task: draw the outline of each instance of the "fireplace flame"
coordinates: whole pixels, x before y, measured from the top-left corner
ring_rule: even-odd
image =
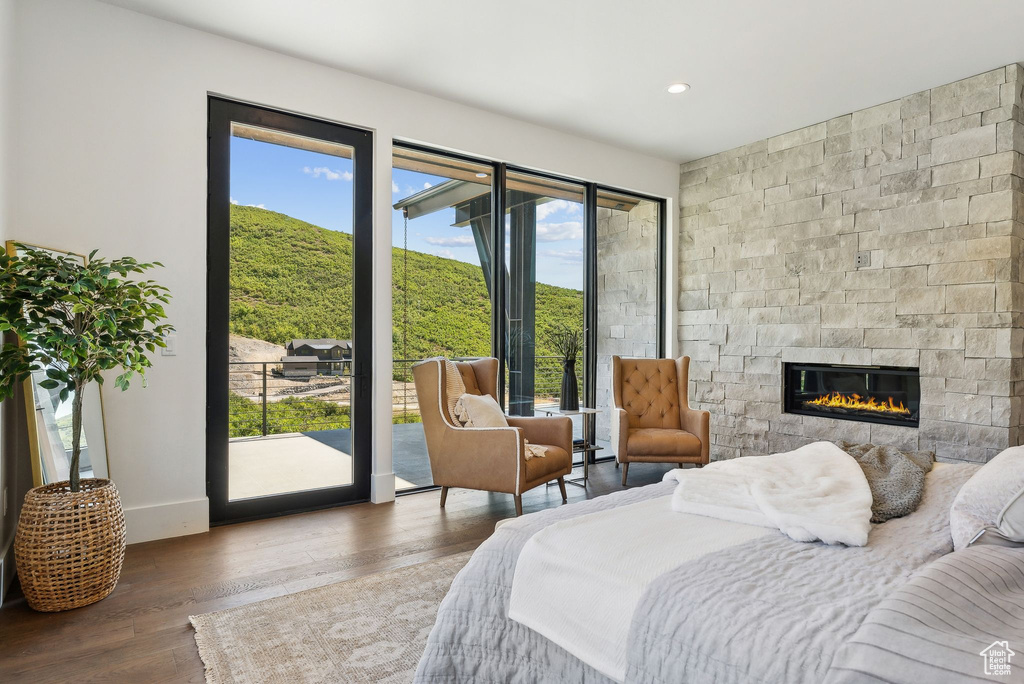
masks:
[[[838,391],[804,402],[808,405],[877,412],[904,415],[910,415],[911,411],[901,402],[896,403],[891,396],[884,401],[880,401],[873,397],[865,398],[857,394],[843,394]]]

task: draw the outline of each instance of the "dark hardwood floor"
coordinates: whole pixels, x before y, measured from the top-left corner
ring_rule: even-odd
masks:
[[[437,491],[407,495],[390,504],[364,504],[215,528],[207,533],[128,546],[121,582],[110,596],[96,604],[64,613],[48,614],[31,611],[16,590],[0,611],[0,682],[123,682],[128,684],[205,681],[188,617],[253,602],[474,549],[493,532],[495,521],[515,515],[512,496],[453,489],[442,511]],[[620,473],[611,462],[591,466],[589,488],[567,486],[569,503],[619,490]],[[537,488],[523,495],[524,514],[561,504],[557,486]],[[670,465],[637,465],[630,470],[630,487],[659,481]]]

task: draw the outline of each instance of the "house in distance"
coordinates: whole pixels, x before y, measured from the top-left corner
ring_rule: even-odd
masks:
[[[281,359],[285,366],[285,375],[296,374],[307,375],[341,375],[349,371],[352,357],[352,341],[327,338],[316,339],[293,339],[286,344],[286,356]]]

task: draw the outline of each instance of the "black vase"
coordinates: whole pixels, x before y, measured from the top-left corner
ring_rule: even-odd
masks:
[[[559,408],[564,411],[577,411],[579,407],[578,385],[575,370],[575,361],[563,360],[563,373],[561,385]]]

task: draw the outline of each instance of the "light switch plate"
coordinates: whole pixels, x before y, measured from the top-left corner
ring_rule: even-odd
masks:
[[[871,263],[871,256],[870,251],[861,251],[856,253],[855,263],[857,268],[869,267]]]
[[[166,346],[161,349],[161,356],[176,356],[176,344],[177,340],[176,335],[167,335],[164,340]]]

